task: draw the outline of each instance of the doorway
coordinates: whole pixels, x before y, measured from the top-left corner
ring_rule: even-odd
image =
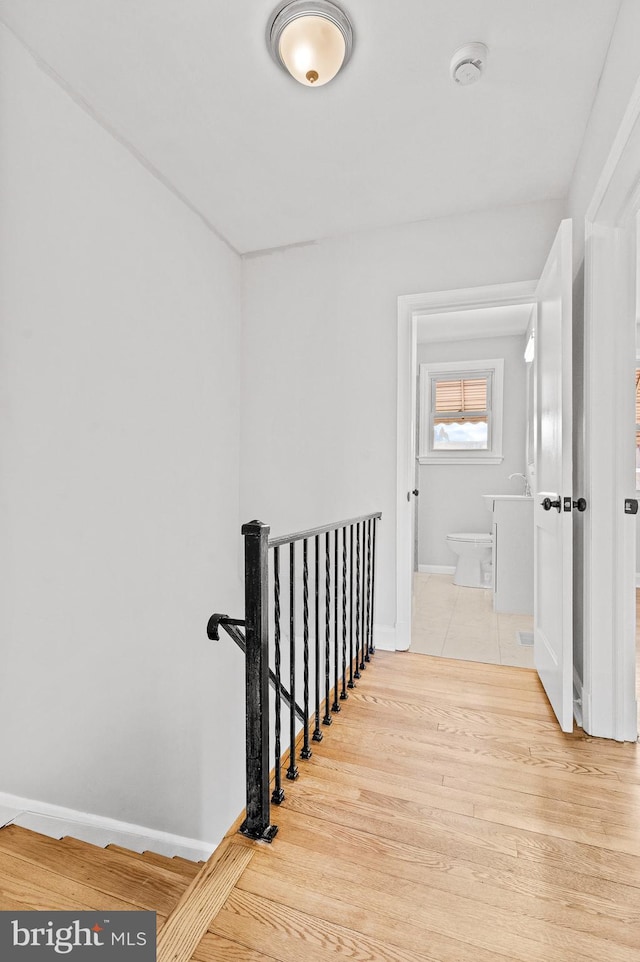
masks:
[[[526,501],[532,510],[529,526],[523,524],[521,530],[533,539],[534,598],[534,662],[536,670],[563,731],[571,731],[573,724],[572,616],[573,606],[572,570],[573,508],[584,510],[583,499],[572,500],[572,382],[571,333],[572,317],[571,294],[572,261],[571,220],[563,220],[558,227],[541,275],[531,295],[520,301],[535,306],[534,408],[531,416],[534,429],[534,497],[517,496],[521,504]],[[513,552],[505,552],[503,537],[514,530],[514,514],[503,513],[504,525],[496,521],[496,505],[510,497],[502,494],[486,494],[484,498],[493,501],[495,554],[497,562],[494,575],[494,608],[500,610],[499,599],[502,592],[501,562],[506,558],[505,573],[520,564],[522,555],[515,544]],[[412,376],[410,381],[411,417],[415,403],[416,314],[409,312],[412,338],[409,342]],[[502,460],[502,445],[498,435],[477,458],[489,463]],[[452,295],[449,291],[447,305],[470,299],[467,292]],[[506,305],[503,287],[494,301],[494,309]],[[463,584],[459,560],[455,582]],[[496,360],[486,365],[497,369],[504,361]],[[409,431],[409,443],[414,448],[415,431]],[[457,536],[450,539],[456,543],[470,539]],[[434,295],[441,303],[448,295]],[[409,472],[404,478],[410,482],[413,476]],[[403,335],[399,324],[399,344]],[[411,489],[406,498],[411,505]],[[398,412],[403,406],[399,396]],[[399,371],[399,387],[403,380]]]
[[[449,325],[460,324],[473,327],[473,323],[483,316],[487,325],[493,323],[493,332],[504,332],[508,317],[517,312],[529,314],[535,301],[536,280],[470,289],[401,296],[398,300],[398,345],[397,498],[396,533],[397,555],[396,577],[397,604],[396,649],[405,650],[411,645],[413,578],[415,563],[415,546],[414,542],[416,501],[414,490],[419,490],[415,484],[418,386],[418,326],[431,330],[435,338]],[[523,440],[522,463],[526,460]],[[487,514],[487,528],[490,520]]]
[[[532,362],[524,357],[533,322],[531,303],[418,315],[416,329],[417,398],[415,411],[416,449],[414,503],[415,536],[411,650],[436,656],[533,668],[533,647],[526,644],[533,630],[533,577],[532,502],[525,499],[527,456],[528,415],[532,413],[527,387]],[[501,577],[502,589],[494,604],[495,502],[488,494],[499,495],[498,512],[507,507],[523,527],[517,546],[502,542],[505,551],[513,550],[513,586]],[[522,584],[529,588],[513,598]]]

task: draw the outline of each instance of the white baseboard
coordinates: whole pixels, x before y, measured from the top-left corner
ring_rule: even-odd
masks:
[[[640,572],[636,572],[636,588],[640,587]]]
[[[455,572],[455,566],[431,565],[418,565],[418,573],[450,574],[453,575]]]
[[[374,625],[374,644],[377,649],[388,651],[396,651],[396,628],[386,625]]]
[[[403,651],[409,648],[411,641],[410,625],[406,625],[398,623],[395,627],[387,625],[374,625],[374,637],[375,647],[387,651]]]
[[[395,650],[400,651],[405,651],[409,649],[411,642],[411,622],[398,622],[395,627]]]
[[[12,823],[55,838],[60,838],[66,835],[103,847],[110,844],[116,844],[136,852],[150,851],[170,857],[179,856],[192,861],[207,860],[217,847],[217,843],[205,842],[110,818],[0,792],[0,821],[2,825]]]
[[[10,806],[0,805],[0,828],[12,822],[15,818],[21,814],[21,809]]]

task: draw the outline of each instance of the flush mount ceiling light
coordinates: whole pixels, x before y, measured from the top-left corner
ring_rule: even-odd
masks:
[[[290,0],[277,8],[270,19],[267,29],[267,42],[274,60],[296,80],[306,86],[321,86],[331,81],[350,58],[353,44],[353,30],[348,17],[338,6],[329,0]]]

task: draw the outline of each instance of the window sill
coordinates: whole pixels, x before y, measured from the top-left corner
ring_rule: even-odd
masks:
[[[421,465],[428,464],[500,464],[504,460],[504,456],[492,455],[484,455],[476,457],[471,456],[466,452],[460,452],[460,456],[447,455],[425,456],[421,456],[417,459]]]

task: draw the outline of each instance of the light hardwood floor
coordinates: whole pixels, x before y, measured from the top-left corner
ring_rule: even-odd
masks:
[[[180,931],[192,931],[186,954],[199,962],[324,962],[331,958],[378,962],[636,962],[640,956],[640,767],[637,745],[589,739],[579,731],[565,736],[559,730],[534,671],[411,654],[378,652],[309,762],[300,761],[300,780],[286,784],[287,800],[272,813],[280,831],[270,847],[229,836],[226,846],[249,854],[225,900],[214,905],[195,880],[202,938],[185,919],[165,941],[174,948],[166,958],[179,961]],[[167,870],[158,866],[153,887],[125,895],[116,892],[113,872],[81,870],[76,857],[71,870],[61,861],[50,866],[55,875],[74,883],[67,896],[57,881],[55,908],[68,898],[93,903],[101,890],[111,905],[116,898],[158,907],[163,921],[185,888],[167,895]],[[1,908],[14,907],[5,874],[19,862],[26,891],[47,883],[38,873],[35,851],[26,857],[4,842],[0,831]]]
[[[637,747],[560,734],[534,671],[412,655],[380,653],[348,705],[349,716],[334,725],[276,815],[281,830],[271,849],[254,845],[255,855],[194,955],[201,962],[325,959],[335,956],[378,960],[440,960],[446,962],[619,960],[637,960],[640,935],[640,776]]]

